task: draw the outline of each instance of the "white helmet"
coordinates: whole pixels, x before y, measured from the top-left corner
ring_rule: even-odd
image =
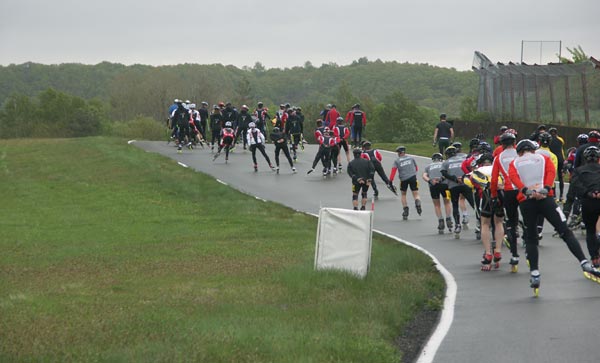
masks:
[[[196,104],[195,103],[191,103],[190,105],[189,103],[189,108],[194,109],[196,108]]]
[[[255,122],[251,122],[247,125],[251,128],[255,128],[256,126]]]
[[[225,127],[231,127],[232,126],[232,122],[230,121],[228,121],[225,123]]]

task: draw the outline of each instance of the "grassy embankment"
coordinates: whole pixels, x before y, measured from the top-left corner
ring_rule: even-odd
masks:
[[[374,236],[371,272],[363,281],[339,272],[314,272],[313,265],[317,219],[270,202],[266,204],[231,189],[202,174],[178,166],[173,160],[150,154],[111,137],[61,140],[1,140],[0,145],[0,231],[0,361],[108,361],[113,362],[192,361],[215,362],[398,362],[402,354],[393,343],[407,322],[422,309],[440,309],[445,284],[427,256],[381,236]]]

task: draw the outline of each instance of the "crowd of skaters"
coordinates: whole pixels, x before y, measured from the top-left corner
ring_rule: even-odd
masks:
[[[530,271],[530,283],[534,290],[540,287],[539,255],[538,251],[544,220],[548,221],[579,263],[587,278],[600,283],[600,219],[600,132],[593,130],[577,137],[577,147],[565,151],[565,142],[556,129],[541,125],[527,137],[520,139],[516,130],[503,126],[494,138],[494,148],[479,135],[469,141],[468,151],[463,152],[461,142],[454,142],[454,128],[443,113],[435,130],[433,144],[439,148],[420,176],[428,185],[440,233],[448,229],[458,237],[469,224],[470,209],[474,212],[477,225],[475,229],[476,238],[482,240],[483,252],[481,271],[487,271],[500,266],[503,244],[509,247],[511,272],[517,272],[520,258],[518,251],[518,226],[521,218],[526,256]],[[238,143],[251,151],[254,170],[258,170],[256,151],[260,152],[270,168],[279,173],[281,153],[295,174],[298,149],[304,146],[305,119],[301,108],[282,103],[272,116],[260,101],[252,112],[246,104],[237,109],[229,103],[219,102],[209,110],[206,101],[199,107],[188,101],[176,100],[169,111],[169,125],[179,152],[185,147],[192,148],[194,144],[210,147],[214,154],[214,160],[225,150],[225,162]],[[404,221],[410,216],[407,195],[410,188],[417,213],[422,214],[417,164],[403,145],[396,148],[397,156],[388,177],[382,166],[382,155],[363,136],[367,121],[366,114],[357,103],[342,117],[335,104],[328,104],[315,122],[314,135],[319,147],[307,174],[311,174],[321,162],[323,177],[328,178],[342,172],[344,158],[347,165],[346,171],[352,182],[352,206],[365,211],[368,191],[372,187],[374,198],[378,199],[379,191],[375,178],[376,173],[388,189],[397,194],[394,179],[398,173]],[[571,228],[584,225],[589,258],[585,255]],[[275,166],[265,150],[265,145],[269,140],[275,147]],[[570,174],[570,187],[564,201],[564,174]]]

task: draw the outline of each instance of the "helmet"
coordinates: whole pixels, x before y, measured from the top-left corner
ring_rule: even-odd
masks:
[[[552,139],[552,136],[547,132],[541,132],[538,137],[539,143],[545,146],[548,146],[550,143]]]
[[[192,102],[190,100],[186,100],[185,102],[186,104],[190,104]]]
[[[359,148],[354,148],[353,150],[353,154],[356,158],[356,156],[360,156],[362,154],[362,150]]]
[[[470,149],[474,149],[475,148],[479,145],[480,141],[478,138],[474,138],[470,140],[469,145]]]
[[[589,138],[587,134],[581,134],[577,136],[577,142],[580,146],[581,145],[588,143],[588,140]]]
[[[221,102],[218,103],[218,106],[221,107],[225,107],[225,103],[221,101]]]
[[[227,121],[226,123],[225,121],[225,127],[232,127],[232,123],[231,121]]]
[[[296,111],[302,111],[301,107],[296,107]]]
[[[404,146],[399,146],[394,150],[397,152],[401,153],[405,153],[406,149],[406,147]]]
[[[588,141],[591,142],[596,142],[600,141],[600,132],[596,131],[597,130],[593,130],[588,133]],[[594,139],[596,140],[591,140]]]
[[[477,165],[481,165],[486,162],[488,162],[492,163],[494,159],[492,154],[488,152],[486,152],[480,155],[479,156],[477,160]]]
[[[504,132],[500,137],[500,143],[503,145],[513,145],[516,140],[516,135],[509,132]]]
[[[600,150],[598,147],[594,146],[589,146],[584,150],[583,155],[584,159],[588,162],[597,162],[600,158]]]
[[[444,152],[446,156],[447,157],[451,157],[456,155],[457,151],[455,147],[451,145],[446,148]]]
[[[456,142],[452,143],[452,147],[453,146],[458,150],[456,151],[460,151],[462,148],[462,143],[460,142]]]
[[[357,104],[354,104],[352,108],[356,108],[359,109],[360,108],[360,104],[356,103]]]
[[[253,128],[257,127],[256,126],[255,122],[250,122],[248,125],[248,127]]]
[[[362,144],[362,146],[366,148],[370,148],[372,145],[373,144],[369,141],[367,141],[365,140]]]
[[[257,105],[259,108],[263,107],[263,102],[260,102],[260,100],[257,104]]]
[[[434,153],[431,158],[433,162],[434,161],[439,160],[443,160],[443,155],[439,153]]]
[[[439,115],[440,119],[444,119],[448,116],[444,113],[443,113]]]
[[[332,105],[331,104],[327,104],[326,107],[327,109],[328,107],[328,109],[332,107]]]
[[[550,127],[548,131],[549,133],[556,132],[557,132],[557,128],[555,127]]]
[[[339,117],[336,119],[337,123],[343,123],[344,121],[345,120],[341,117]]]
[[[208,103],[205,101],[203,101],[201,102],[202,106],[208,106]]]
[[[329,133],[330,132],[330,128],[329,127],[325,127],[323,132],[325,133]]]
[[[280,128],[278,127],[273,127],[272,132],[279,132],[280,130]]]
[[[480,150],[480,153],[491,152],[492,152],[492,150],[491,145],[487,142],[484,141],[480,142],[480,143],[478,147],[479,152]]]
[[[217,109],[218,111],[219,107],[218,105],[217,105],[213,105],[213,109]]]
[[[181,103],[183,102],[179,99],[174,99],[174,101],[172,102],[177,103]]]
[[[520,153],[524,151],[535,151],[537,148],[537,144],[532,141],[528,139],[524,139],[520,141],[519,141],[516,147],[517,154],[518,153]]]
[[[189,103],[189,108],[194,109],[196,108],[196,104],[195,103],[191,103],[190,105]]]
[[[241,110],[246,110],[247,111],[248,110],[248,106],[246,105],[242,105],[241,108]]]
[[[503,133],[507,130],[508,130],[508,126],[501,126],[500,128],[500,132]]]
[[[285,106],[286,108],[290,108],[291,107],[290,103],[286,103]]]
[[[546,125],[542,124],[537,127],[537,131],[546,130]]]
[[[515,137],[519,135],[518,134],[516,130],[514,129],[508,129],[504,132],[508,133],[512,133],[511,134],[515,135]]]

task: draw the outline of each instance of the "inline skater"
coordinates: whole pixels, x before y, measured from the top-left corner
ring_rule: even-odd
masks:
[[[200,128],[199,130],[202,135],[204,142],[208,143],[208,133],[207,135],[208,129],[207,129],[209,117],[208,103],[204,101],[201,104],[201,108],[197,110],[200,118]]]
[[[599,243],[600,237],[598,227],[597,229],[600,215],[600,165],[598,162],[600,158],[600,149],[596,146],[591,146],[585,149],[583,157],[585,164],[575,169],[570,184],[570,189],[573,188],[574,192],[581,201],[583,221],[586,229],[586,240],[588,251],[591,257],[592,264],[596,267],[600,267],[600,258]]]
[[[211,151],[214,151],[215,145],[219,146],[221,143],[221,130],[224,124],[223,117],[221,113],[221,108],[217,105],[213,105],[213,111],[210,116],[210,125],[212,138],[211,139]]]
[[[289,163],[293,173],[296,173],[296,168],[294,167],[292,159],[290,155],[289,148],[287,142],[286,134],[282,132],[278,127],[274,127],[270,133],[270,137],[273,142],[275,146],[275,151],[276,171],[279,175],[280,164],[279,155],[282,150]]]
[[[448,230],[452,233],[452,211],[450,201],[448,194],[448,185],[441,174],[441,170],[443,162],[443,155],[435,152],[432,156],[432,163],[426,166],[422,176],[423,180],[428,183],[431,197],[434,207],[435,213],[438,219],[438,233],[443,234],[445,228],[440,199],[443,201],[446,217],[445,219]]]
[[[562,205],[564,202],[563,196],[564,194],[564,176],[563,167],[565,159],[565,155],[564,146],[565,142],[563,138],[558,135],[557,127],[550,127],[548,132],[551,136],[551,140],[549,146],[550,151],[556,155],[558,163],[557,170],[557,174],[559,186],[558,200]]]
[[[390,184],[394,185],[393,182],[396,172],[398,172],[398,176],[400,180],[401,200],[403,208],[403,212],[402,214],[403,220],[408,220],[409,210],[407,199],[407,189],[410,187],[415,203],[415,207],[418,214],[421,215],[422,210],[417,178],[418,167],[414,158],[406,154],[406,146],[398,146],[396,150],[398,157],[394,162],[390,175]]]
[[[472,190],[462,182],[465,174],[461,168],[463,160],[462,158],[456,155],[456,149],[452,146],[448,146],[445,151],[446,157],[447,158],[443,163],[441,173],[448,182],[448,187],[450,192],[454,221],[455,225],[454,230],[455,238],[460,238],[460,234],[462,230],[460,217],[459,204],[459,199],[461,195],[465,198],[473,209],[475,209]],[[463,214],[463,222],[465,221]],[[467,225],[468,222],[464,224]]]
[[[303,132],[303,121],[299,118],[297,114],[293,109],[289,109],[288,112],[288,120],[287,118],[285,133],[288,137],[291,142],[292,147],[293,159],[294,162],[297,161],[297,152],[298,146],[301,141]]]
[[[177,103],[177,109],[173,113],[172,119],[178,130],[178,139],[177,152],[181,153],[184,145],[189,138],[189,126],[191,119],[191,114],[189,110],[185,107],[183,103],[181,101]]]
[[[320,135],[320,131],[316,131],[315,134],[319,134],[317,142],[319,143],[319,148],[312,165],[311,169],[306,173],[308,174],[312,173],[318,162],[321,161],[323,165],[323,177],[326,177],[331,174],[331,160],[332,156],[333,148],[335,148],[337,143],[336,138],[331,135],[329,127],[324,127],[322,135]]]
[[[366,210],[367,195],[369,187],[374,176],[375,170],[373,164],[367,160],[361,157],[362,153],[363,153],[361,149],[354,149],[353,152],[354,159],[347,165],[347,174],[352,180],[352,202],[354,210],[358,210],[358,194],[361,193],[361,205],[360,210]]]
[[[225,162],[227,165],[230,151],[232,145],[233,145],[235,137],[235,131],[232,127],[231,121],[225,122],[225,127],[221,129],[219,138],[220,142],[217,153],[214,155],[213,160],[214,161],[219,157],[222,150],[225,149]]]
[[[588,133],[588,142],[585,144],[577,148],[573,165],[575,169],[585,163],[583,156],[584,151],[589,147],[592,146],[600,147],[600,131],[593,130]]]
[[[372,148],[372,143],[368,141],[364,141],[362,146],[363,148],[363,153],[361,157],[370,161],[373,165],[376,171],[385,184],[393,193],[397,195],[397,191],[394,185],[388,178],[383,168],[382,163],[382,154],[377,150]],[[371,184],[374,192],[374,198],[378,199],[379,192],[374,177]]]
[[[534,153],[537,147],[531,140],[525,139],[517,144],[516,151],[518,155],[511,163],[509,169],[509,178],[519,192],[518,197],[520,211],[522,215],[526,229],[533,230],[537,227],[537,221],[538,215],[543,215],[558,232],[572,254],[578,260],[586,278],[600,283],[600,272],[586,259],[578,241],[568,227],[564,216],[554,200],[552,187],[554,182],[556,170],[551,161],[546,155]],[[538,242],[538,237],[536,233],[527,233],[526,251],[530,269],[530,285],[534,290],[534,296],[539,294],[540,280]]]
[[[254,122],[250,122],[248,126],[249,126],[247,133],[247,142],[252,153],[252,158],[254,170],[256,173],[258,170],[256,155],[257,148],[261,153],[267,162],[271,170],[276,170],[275,169],[265,151],[265,138],[261,131],[256,128],[256,124]]]
[[[342,147],[346,155],[347,163],[351,162],[350,161],[349,148],[347,141],[349,136],[350,136],[350,132],[348,128],[344,124],[344,120],[341,116],[336,119],[337,123],[333,130],[334,134],[337,138],[339,142],[338,145],[340,152],[337,160],[338,166],[339,171],[342,169],[341,158],[341,152]]]
[[[563,210],[567,220],[571,214],[571,218],[568,224],[570,228],[574,228],[578,226],[582,223],[581,212],[581,206],[579,198],[575,197],[574,189],[569,188]],[[580,134],[577,138],[577,147],[572,149],[568,154],[567,160],[565,162],[565,167],[571,178],[574,171],[574,163],[576,151],[580,146],[588,143],[588,134]]]
[[[245,136],[247,134],[248,128],[249,123],[254,121],[253,120],[252,116],[249,112],[248,113],[249,109],[247,105],[242,105],[239,113],[237,116],[237,127],[236,134],[234,142],[234,145],[238,143],[238,138],[242,135],[243,145],[243,150],[247,150],[247,140]]]
[[[264,107],[264,103],[259,101],[257,104],[257,107],[254,112],[255,123],[257,128],[265,135],[265,138],[267,135],[267,120],[270,120],[271,118],[268,113],[268,108]]]
[[[470,174],[468,179],[476,191],[479,195],[480,202],[481,239],[484,249],[483,258],[481,262],[481,271],[490,271],[494,261],[494,267],[499,269],[499,264],[502,257],[501,252],[502,242],[504,235],[503,220],[504,222],[504,212],[500,198],[491,196],[491,181],[493,173],[493,166],[494,156],[487,152],[480,155],[476,162],[476,167]],[[496,242],[492,251],[492,238]],[[493,237],[492,234],[492,222],[493,224]]]
[[[518,192],[515,187],[510,181],[508,174],[510,163],[518,156],[515,148],[516,140],[516,135],[508,131],[500,136],[499,142],[503,149],[494,159],[492,169],[490,189],[492,200],[501,198],[504,207],[506,218],[506,227],[505,229],[506,237],[505,241],[509,248],[512,256],[510,260],[511,272],[518,272],[519,256],[517,247],[517,229],[519,217],[517,196]],[[500,176],[504,182],[502,186],[499,182]]]
[[[362,137],[363,129],[366,128],[366,113],[360,109],[360,104],[356,104],[352,106],[352,110],[347,113],[346,117],[346,121],[349,125],[351,129],[352,135],[352,141],[353,147],[359,147],[362,142]]]

